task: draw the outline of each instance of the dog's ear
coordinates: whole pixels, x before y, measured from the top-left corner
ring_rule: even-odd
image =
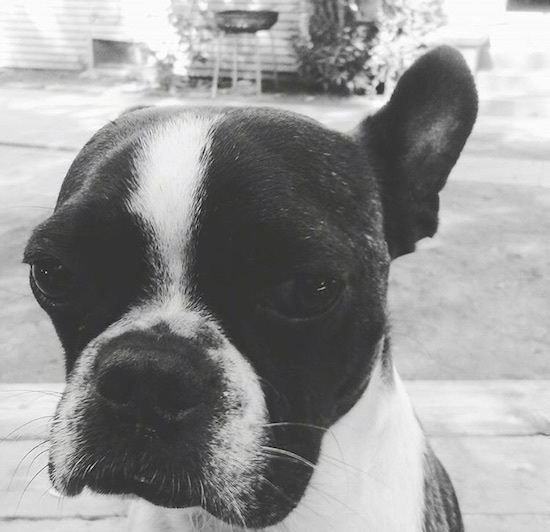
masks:
[[[468,67],[461,54],[451,47],[442,46],[432,50],[417,60],[401,77],[389,102],[378,112],[361,123],[355,133],[356,139],[361,143],[368,154],[374,154],[378,166],[384,213],[386,238],[392,258],[414,251],[416,242],[422,238],[435,235],[438,224],[439,194],[471,131],[477,115],[477,95],[473,78]]]

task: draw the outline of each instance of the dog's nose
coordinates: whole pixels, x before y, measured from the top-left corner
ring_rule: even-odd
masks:
[[[100,366],[98,373],[97,388],[101,396],[109,401],[118,405],[124,405],[145,406],[149,408],[157,408],[166,413],[176,413],[184,411],[193,406],[193,402],[183,391],[184,384],[178,377],[175,366],[170,356],[164,353],[162,357],[153,352],[139,352],[134,348],[117,352],[116,358],[105,362]]]
[[[214,367],[206,362],[209,357],[190,341],[185,339],[166,338],[142,333],[131,333],[118,338],[105,345],[98,353],[96,369],[96,385],[98,393],[112,407],[121,408],[141,414],[152,413],[154,417],[169,420],[178,419],[208,399],[209,392],[216,386],[217,374]]]

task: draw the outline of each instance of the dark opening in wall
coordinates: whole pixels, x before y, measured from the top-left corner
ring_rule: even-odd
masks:
[[[507,0],[507,11],[550,11],[550,0]]]
[[[138,65],[143,64],[143,50],[141,44],[130,42],[96,39],[92,39],[93,67],[110,66]]]

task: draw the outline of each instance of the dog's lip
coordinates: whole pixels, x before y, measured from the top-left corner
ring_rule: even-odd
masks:
[[[96,493],[113,495],[136,496],[144,499],[156,505],[183,508],[197,505],[197,501],[193,501],[193,494],[185,490],[175,489],[173,482],[169,482],[155,471],[126,471],[122,468],[104,468],[100,469],[94,469],[90,472],[73,476],[64,486],[63,493],[68,496],[80,495],[86,488]]]
[[[138,474],[132,475],[126,478],[121,478],[114,480],[108,475],[95,476],[94,478],[85,479],[84,484],[93,491],[101,493],[118,494],[134,494],[139,496],[143,496],[143,491],[154,490],[156,495],[169,498],[173,498],[175,493],[162,487],[162,482],[154,482],[144,475]]]

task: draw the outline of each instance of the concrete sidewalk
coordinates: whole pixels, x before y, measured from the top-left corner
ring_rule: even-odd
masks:
[[[548,532],[550,525],[550,494],[547,487],[550,469],[549,423],[546,415],[550,399],[550,381],[473,381],[451,382],[418,381],[405,383],[413,404],[434,448],[448,471],[455,485],[468,532]],[[124,517],[128,503],[114,497],[103,497],[86,492],[77,498],[62,498],[52,489],[45,470],[47,456],[44,438],[48,423],[63,388],[61,384],[0,384],[0,435],[2,458],[0,465],[0,527],[3,532],[40,532],[46,528],[58,532],[103,532],[125,527]],[[346,456],[340,455],[334,459],[345,468]],[[367,474],[376,475],[376,467],[366,468]]]
[[[215,100],[205,97],[204,92],[192,93],[179,97],[172,97],[147,94],[131,83],[108,87],[92,83],[88,86],[55,84],[37,87],[36,83],[8,82],[0,86],[0,157],[10,163],[3,171],[11,174],[21,152],[13,151],[19,149],[48,149],[76,153],[95,131],[126,108],[136,105],[268,105],[292,110],[314,118],[331,128],[343,131],[351,130],[363,117],[381,105],[383,101],[359,97],[345,99],[320,96],[252,95],[223,95]],[[452,174],[452,179],[547,186],[550,181],[550,95],[542,100],[539,113],[526,112],[525,105],[528,95],[492,98],[490,94],[481,94],[479,118],[458,166]]]
[[[419,414],[457,487],[467,526],[471,532],[544,532],[550,528],[548,482],[550,458],[547,415],[550,398],[550,330],[550,285],[547,281],[550,255],[550,113],[525,113],[524,104],[515,107],[513,99],[501,105],[488,94],[482,94],[480,118],[442,196],[441,227],[436,239],[422,242],[417,252],[393,264],[389,299],[395,360],[404,378],[426,380],[406,383]],[[0,456],[0,528],[8,532],[37,532],[49,527],[57,532],[97,532],[123,527],[125,507],[115,500],[85,496],[77,500],[57,498],[41,468],[45,465],[44,430],[62,387],[46,382],[63,382],[61,348],[46,314],[38,308],[27,285],[28,268],[20,263],[21,252],[33,226],[49,215],[62,180],[77,151],[99,127],[128,107],[139,104],[212,104],[211,100],[191,95],[184,99],[150,96],[125,85],[120,87],[15,84],[0,85],[0,344],[2,363],[0,383],[32,382],[28,384],[0,384]],[[215,104],[274,105],[303,113],[345,132],[381,103],[361,98],[266,97],[220,97]]]
[[[550,113],[524,114],[523,104],[516,108],[513,99],[500,108],[490,94],[482,94],[480,118],[442,196],[441,229],[436,239],[422,243],[420,251],[394,264],[390,296],[395,352],[404,377],[415,379],[550,378],[549,355],[550,287],[547,282],[550,224]],[[139,104],[232,105],[273,105],[303,113],[341,131],[349,130],[382,102],[358,97],[346,99],[302,96],[223,96],[214,101],[191,92],[184,98],[161,97],[141,92],[130,84],[113,86],[56,83],[0,82],[0,241],[0,350],[4,363],[0,381],[63,380],[60,347],[47,316],[37,307],[28,288],[26,266],[20,263],[23,248],[32,228],[47,216],[53,206],[62,180],[77,151],[97,129],[128,107]]]

